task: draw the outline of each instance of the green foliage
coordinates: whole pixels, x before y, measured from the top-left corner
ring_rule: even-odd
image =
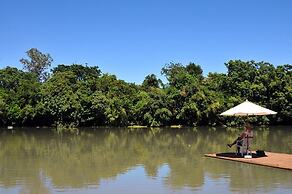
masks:
[[[58,72],[66,72],[71,71],[76,75],[76,79],[80,81],[83,81],[91,79],[97,78],[101,75],[101,71],[98,66],[94,66],[90,67],[77,64],[67,65],[61,64],[63,65],[59,65],[51,71],[54,73],[54,74]]]
[[[79,129],[72,123],[70,124],[56,123],[56,128],[52,130],[58,134],[68,133],[78,135],[79,133]]]
[[[152,74],[148,75],[147,75],[144,80],[142,84],[143,87],[147,89],[152,87],[155,88],[161,88],[159,87],[163,86],[163,84],[161,80],[159,79],[157,79],[156,75]]]
[[[192,85],[197,84],[203,79],[203,75],[202,74],[203,72],[200,66],[198,66],[193,63],[188,64],[186,67],[179,63],[170,63],[163,67],[161,73],[166,76],[170,86],[177,88],[182,88],[194,84]]]
[[[15,68],[7,67],[0,70],[0,106],[1,122],[0,120],[1,125],[10,125],[14,123],[21,125],[22,124],[31,124],[34,119],[35,113],[34,111],[40,97],[39,92],[40,84],[35,74],[28,72],[24,72]]]
[[[35,48],[29,49],[26,53],[29,58],[30,59],[23,59],[25,58],[20,59],[20,62],[25,66],[23,67],[29,71],[29,72],[34,73],[36,74],[40,81],[44,80],[47,78],[47,74],[44,72],[51,64],[53,60],[49,54],[44,54],[37,49]]]
[[[266,106],[266,107],[279,112],[276,116],[272,117],[268,117],[271,119],[269,122],[274,124],[279,123],[287,124],[291,122],[291,108],[292,104],[291,91],[292,80],[291,69],[291,65],[276,66],[276,68],[271,64],[264,62],[257,62],[251,61],[245,62],[239,60],[235,61],[230,61],[225,65],[228,69],[227,79],[224,84],[228,87],[226,95],[231,96],[239,100],[236,102],[241,102],[245,99],[256,102],[260,105]],[[259,117],[254,121],[258,124],[263,118]],[[268,120],[270,119],[263,119]]]
[[[226,62],[227,73],[210,73],[205,78],[200,66],[190,62],[187,66],[177,63],[171,63],[162,68],[162,73],[169,82],[165,84],[153,74],[146,76],[142,84],[138,85],[120,80],[114,75],[102,74],[98,66],[84,66],[79,64],[65,65],[59,65],[53,69],[49,77],[43,82],[39,82],[45,69],[49,66],[52,60],[49,54],[43,54],[36,49],[31,49],[27,53],[31,60],[21,59],[22,63],[26,65],[28,72],[9,67],[0,70],[0,125],[41,126],[45,125],[49,126],[58,124],[64,126],[122,126],[131,125],[154,126],[177,125],[216,125],[225,124],[229,125],[240,124],[244,122],[242,118],[223,117],[219,116],[220,113],[242,102],[247,99],[258,104],[278,112],[276,116],[253,117],[249,119],[255,124],[291,124],[292,92],[291,65],[280,65],[276,67],[267,62],[243,61],[238,60]]]

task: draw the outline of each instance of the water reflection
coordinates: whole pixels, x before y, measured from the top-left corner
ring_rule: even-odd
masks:
[[[93,185],[96,191],[104,189],[104,180],[113,183],[118,182],[120,176],[129,176],[130,171],[136,175],[143,175],[145,181],[149,179],[156,180],[161,186],[157,193],[164,193],[168,190],[186,192],[194,189],[204,191],[204,187],[211,182],[221,182],[230,184],[226,192],[240,191],[244,192],[267,191],[275,191],[278,187],[292,189],[292,173],[288,171],[212,159],[203,157],[204,153],[229,151],[225,144],[234,139],[240,131],[233,128],[226,129],[220,128],[186,128],[182,129],[88,129],[79,131],[79,135],[71,134],[59,134],[46,130],[17,130],[13,131],[1,130],[0,141],[0,188],[7,190],[18,187],[20,193],[51,193],[58,190],[67,191],[80,191]],[[292,153],[292,135],[288,132],[287,128],[260,128],[255,131],[255,138],[253,142],[253,149],[261,149],[279,152]],[[130,191],[134,180],[123,185]],[[164,168],[164,176],[158,179],[160,170]],[[145,189],[150,187],[151,192],[151,185],[144,185]]]

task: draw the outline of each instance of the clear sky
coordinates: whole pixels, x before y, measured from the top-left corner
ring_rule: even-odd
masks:
[[[25,57],[25,52],[31,48],[36,48],[45,53],[50,53],[54,60],[52,67],[59,64],[86,63],[90,65],[98,65],[104,73],[115,74],[121,79],[131,82],[141,83],[146,75],[153,73],[160,76],[161,67],[170,62],[178,62],[186,64],[192,61],[202,66],[205,75],[209,72],[227,72],[224,63],[232,59],[267,61],[276,65],[292,63],[292,0],[246,0],[242,1],[228,0],[95,0],[1,0],[0,9],[0,68],[11,66],[22,68],[19,59]]]

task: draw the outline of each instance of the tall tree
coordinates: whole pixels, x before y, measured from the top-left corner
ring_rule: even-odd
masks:
[[[61,72],[71,71],[76,75],[78,80],[81,81],[83,81],[90,78],[96,78],[100,76],[101,75],[101,71],[98,66],[93,66],[91,67],[87,66],[87,63],[85,66],[80,64],[76,64],[68,65],[60,64],[62,65],[59,65],[51,71],[54,73]]]
[[[31,49],[26,52],[26,53],[29,58],[30,59],[23,59],[25,58],[20,59],[20,61],[24,66],[24,68],[28,70],[30,72],[35,73],[38,77],[39,81],[43,81],[46,79],[47,75],[47,73],[45,73],[45,71],[51,64],[53,60],[50,54],[44,54],[37,49],[35,48],[31,48]]]
[[[190,64],[186,66],[186,69],[188,73],[196,77],[200,80],[204,79],[203,78],[203,71],[200,65],[195,65],[197,64],[190,62],[192,63],[188,63]]]
[[[162,82],[161,80],[157,78],[155,74],[149,74],[151,75],[147,75],[144,80],[142,84],[143,87],[147,88],[151,87],[156,88],[160,88],[158,87],[162,86]]]

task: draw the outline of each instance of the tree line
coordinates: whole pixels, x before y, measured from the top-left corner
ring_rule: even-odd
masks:
[[[243,118],[223,117],[218,114],[248,99],[249,100],[279,113],[273,116],[265,116],[249,117],[248,119],[255,124],[291,124],[292,91],[291,64],[275,66],[267,62],[231,60],[226,63],[227,73],[210,73],[205,77],[201,67],[193,62],[185,65],[178,63],[169,63],[162,68],[161,73],[168,80],[165,84],[153,74],[146,76],[142,84],[129,83],[119,79],[114,75],[103,73],[98,66],[90,66],[79,64],[61,64],[47,71],[53,61],[52,56],[43,53],[37,49],[33,48],[27,51],[27,59],[19,59],[24,66],[24,70],[8,66],[0,70],[0,126],[10,125],[23,126],[51,126],[59,124],[72,124],[76,126],[118,126],[139,125],[152,126],[185,125],[191,126],[200,125],[233,125],[243,122]]]

